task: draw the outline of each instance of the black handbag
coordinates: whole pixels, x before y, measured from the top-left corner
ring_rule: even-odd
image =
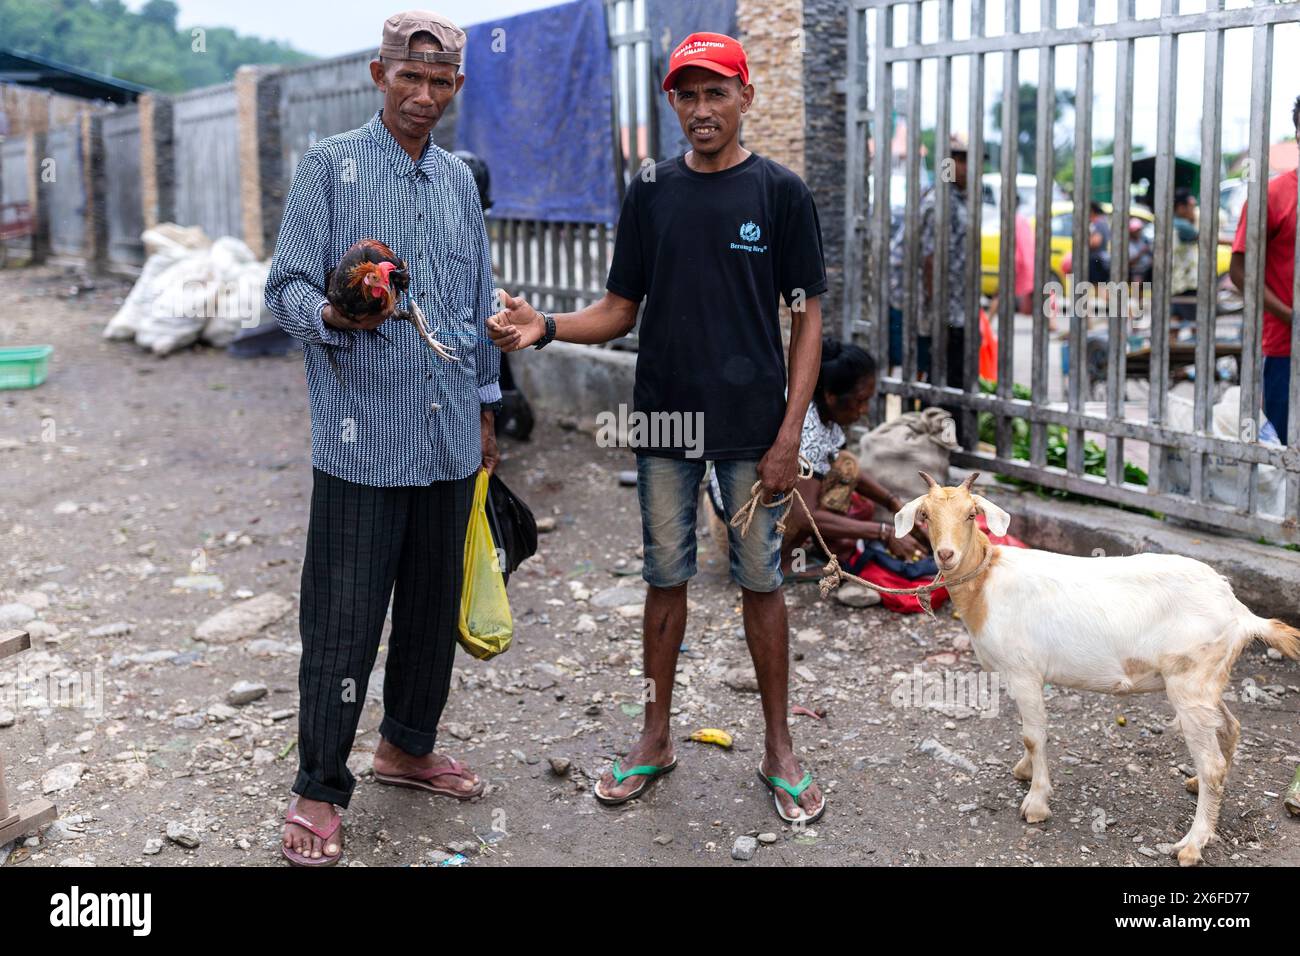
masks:
[[[508,488],[494,472],[489,479],[486,512],[494,543],[504,557],[502,569],[503,577],[508,584],[509,575],[537,551],[538,537],[535,518],[526,504]]]

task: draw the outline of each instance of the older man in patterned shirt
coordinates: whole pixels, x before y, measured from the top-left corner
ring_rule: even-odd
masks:
[[[486,336],[485,320],[493,311],[492,265],[475,183],[467,166],[432,143],[430,133],[465,81],[458,69],[466,35],[447,19],[420,10],[389,17],[371,76],[384,96],[383,107],[364,127],[318,141],[302,155],[288,199],[264,298],[284,329],[303,344],[312,424],[313,490],[301,589],[299,768],[284,828],[282,853],[298,865],[331,865],[343,852],[337,806],[347,808],[355,781],[347,766],[390,601],[392,618],[374,771],[377,781],[470,800],[483,792],[483,782],[456,761],[433,752],[437,726],[449,692],[462,578],[463,548],[474,474],[497,463],[492,417],[499,399],[499,352]],[[456,348],[458,361],[448,362],[426,347],[413,324],[380,317],[358,320],[337,313],[325,300],[325,277],[351,244],[365,237],[385,242],[409,265],[410,291],[441,341]]]

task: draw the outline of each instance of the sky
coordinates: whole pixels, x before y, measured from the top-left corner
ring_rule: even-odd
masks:
[[[378,46],[383,19],[390,14],[411,8],[431,9],[448,17],[461,26],[554,5],[555,0],[431,0],[407,6],[398,1],[385,6],[353,0],[174,0],[179,8],[178,27],[185,28],[196,26],[227,26],[240,33],[286,42],[302,51],[323,57],[352,53],[368,46]],[[146,0],[125,0],[127,8],[138,11]]]
[[[179,27],[224,25],[243,33],[284,41],[306,52],[325,57],[347,53],[378,44],[381,19],[388,7],[348,0],[176,0],[180,9]],[[1250,100],[1251,37],[1248,30],[1233,30],[1225,34],[1222,147],[1226,152],[1246,148]],[[1181,37],[1178,57],[1176,153],[1194,159],[1200,156],[1203,40],[1198,33]],[[1300,90],[1300,22],[1275,28],[1272,102],[1270,108],[1271,142],[1291,131],[1290,108]],[[1134,144],[1154,151],[1159,62],[1158,41],[1151,37],[1135,43]],[[1115,44],[1098,43],[1094,53],[1093,131],[1096,143],[1114,138]],[[556,0],[426,0],[431,6],[463,26],[552,5]],[[963,129],[968,125],[967,60],[954,58],[953,129]],[[1057,89],[1073,89],[1076,68],[1074,47],[1063,47],[1056,56]],[[995,103],[1002,80],[1001,56],[986,56],[986,106]],[[933,61],[928,62],[923,80],[923,126],[934,126]],[[922,41],[938,39],[937,3],[926,3],[922,20]],[[954,0],[954,35],[969,35],[969,0]],[[1037,52],[1025,52],[1019,60],[1022,82],[1037,82]],[[1057,0],[1058,26],[1077,23],[1077,0]],[[1003,33],[1002,2],[987,0],[989,33]],[[1038,29],[1038,3],[1022,2],[1022,29]],[[1096,0],[1098,24],[1115,21],[1116,0]],[[1160,0],[1134,0],[1138,18],[1159,15]],[[1205,0],[1179,0],[1181,13],[1204,11]],[[1072,119],[1067,112],[1057,137],[1068,134]],[[1251,0],[1224,0],[1228,9],[1247,5]],[[894,33],[907,35],[901,13]],[[904,84],[904,68],[897,67],[896,84]],[[137,10],[145,0],[127,0],[127,6]]]

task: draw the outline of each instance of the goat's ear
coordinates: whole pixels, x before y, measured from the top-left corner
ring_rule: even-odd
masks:
[[[1011,516],[1006,512],[982,496],[972,494],[972,498],[986,518],[989,529],[996,537],[1002,537],[1007,533]]]
[[[901,538],[909,534],[914,527],[916,511],[927,496],[923,495],[911,501],[898,510],[894,517],[895,531],[896,537]]]

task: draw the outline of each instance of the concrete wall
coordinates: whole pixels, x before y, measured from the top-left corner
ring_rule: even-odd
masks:
[[[510,367],[518,386],[538,413],[570,416],[580,420],[592,418],[602,412],[615,411],[620,404],[632,405],[636,358],[633,353],[558,342],[554,342],[542,350],[529,349],[509,355]]]

